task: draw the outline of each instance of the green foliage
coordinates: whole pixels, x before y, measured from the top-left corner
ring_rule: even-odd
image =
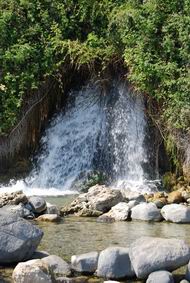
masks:
[[[128,78],[137,89],[148,94],[157,99],[161,106],[163,119],[170,127],[188,130],[190,123],[190,6],[189,0],[178,1],[160,0],[101,0],[34,0],[0,0],[0,132],[6,132],[16,123],[24,97],[29,90],[36,89],[47,77],[59,71],[60,66],[69,61],[79,67],[84,64],[91,68],[98,63],[103,69],[116,57],[124,60],[129,71]]]

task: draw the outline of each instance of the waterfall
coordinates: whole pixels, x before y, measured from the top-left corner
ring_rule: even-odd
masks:
[[[145,145],[146,128],[147,124],[143,97],[129,90],[125,82],[119,82],[114,79],[108,90],[103,92],[101,85],[97,83],[90,83],[79,91],[71,91],[68,97],[67,104],[64,110],[52,119],[41,140],[41,153],[37,155],[36,167],[25,181],[19,181],[10,187],[23,189],[28,194],[60,195],[73,192],[73,188],[76,188],[76,182],[80,180],[85,180],[89,173],[97,170],[105,173],[108,178],[110,185],[114,187],[122,187],[134,190],[149,190],[149,185],[147,185],[148,174],[143,166],[148,163],[147,147]]]

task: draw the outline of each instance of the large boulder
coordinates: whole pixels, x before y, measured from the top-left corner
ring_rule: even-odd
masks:
[[[116,205],[112,207],[110,211],[104,214],[99,217],[99,221],[102,221],[103,223],[103,219],[106,218],[106,219],[108,218],[112,219],[116,221],[126,221],[129,217],[130,212],[130,208],[127,203],[123,202],[121,202]]]
[[[146,283],[174,283],[174,281],[173,277],[171,273],[167,271],[156,271],[154,272],[149,275],[147,280]]]
[[[165,220],[168,221],[176,223],[190,223],[190,207],[186,206],[182,204],[170,204],[165,206],[161,209],[161,213]]]
[[[99,256],[98,252],[92,252],[88,253],[79,255],[74,255],[71,257],[71,261],[72,269],[75,271],[83,273],[93,273],[96,271],[98,262],[98,256]]]
[[[145,196],[144,195],[137,192],[130,191],[126,189],[122,189],[121,192],[125,200],[130,201],[134,200],[140,202],[138,203],[142,202],[146,202]]]
[[[141,203],[132,208],[131,218],[136,220],[153,221],[160,221],[162,218],[160,211],[154,203]]]
[[[61,219],[59,215],[57,214],[42,214],[44,215],[40,215],[37,219],[36,217],[36,221],[51,222],[59,222]]]
[[[0,219],[0,263],[10,263],[19,262],[25,260],[30,259],[32,255],[35,251],[41,240],[43,233],[39,228],[27,221],[15,215],[8,215],[6,216],[1,216]]]
[[[117,247],[109,247],[101,252],[99,256],[98,263],[97,272],[97,276],[105,278],[114,279],[118,279],[128,277],[132,277],[135,275],[129,256],[129,252],[127,248]]]
[[[24,195],[22,191],[15,191],[17,192],[8,193],[4,193],[0,194],[0,207],[2,207],[6,205],[18,205],[19,203],[23,203],[23,204],[27,203],[28,200],[25,194]]]
[[[36,213],[41,213],[45,211],[47,207],[45,199],[41,197],[35,196],[33,196],[29,198],[29,204],[31,205],[32,209],[33,212]]]
[[[23,203],[21,203],[17,205],[7,205],[3,207],[0,208],[0,215],[9,215],[11,214],[16,215],[23,218],[30,219],[34,218],[34,216],[31,212],[31,211],[26,208],[25,207]]]
[[[123,200],[123,197],[120,191],[118,190],[112,189],[105,186],[101,186],[97,185],[90,188],[87,194],[87,199],[89,204],[92,209],[104,212],[110,211],[108,210],[112,209],[110,208],[117,204]]]
[[[58,256],[54,255],[50,255],[50,256],[45,257],[41,259],[42,262],[46,264],[53,275],[54,278],[65,276],[70,276],[71,274],[71,269],[70,265],[61,258]]]
[[[92,211],[96,211],[95,212],[96,215],[98,210],[99,211],[103,213],[108,212],[111,208],[112,207],[119,203],[123,201],[123,197],[120,191],[120,190],[110,188],[105,186],[96,185],[92,187],[91,187],[88,192],[80,195],[68,206],[61,209],[61,215],[64,215],[76,213],[81,214],[80,212],[82,211],[86,212],[90,212],[91,215],[93,215]]]
[[[143,237],[138,239],[131,245],[129,253],[132,265],[135,271],[137,277],[143,279],[147,277],[151,273],[155,271],[162,270],[172,271],[188,263],[190,256],[190,249],[188,245],[182,240],[176,239],[168,239],[149,237]]]
[[[36,259],[25,262],[22,262],[17,265],[13,272],[12,277],[14,283],[52,283],[52,280],[50,271],[48,265],[47,265],[43,262],[40,260],[34,260]]]

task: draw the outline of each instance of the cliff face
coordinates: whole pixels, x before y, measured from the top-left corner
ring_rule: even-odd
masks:
[[[25,106],[25,110],[20,121],[12,131],[8,135],[0,137],[0,174],[6,174],[10,168],[14,168],[15,173],[20,170],[22,171],[21,167],[27,167],[25,162],[23,161],[28,159],[29,155],[35,150],[39,140],[41,132],[47,121],[56,110],[60,107],[61,103],[61,99],[63,92],[56,81],[47,81],[34,95],[33,93],[32,98],[28,99]],[[20,167],[18,163],[20,163]]]

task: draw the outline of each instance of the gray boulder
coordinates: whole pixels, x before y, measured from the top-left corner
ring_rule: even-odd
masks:
[[[0,263],[11,263],[23,261],[31,258],[32,255],[35,251],[41,240],[43,233],[39,228],[27,221],[15,215],[9,215],[5,216],[1,216],[0,219]]]
[[[34,197],[30,197],[29,200],[29,204],[31,205],[32,209],[33,212],[36,213],[41,213],[45,211],[47,207],[45,199],[41,197],[33,196]]]
[[[174,281],[173,277],[171,273],[167,271],[156,271],[154,272],[149,275],[147,280],[146,283],[174,283]]]
[[[136,220],[153,221],[160,221],[162,218],[160,211],[154,203],[141,203],[132,208],[131,218]]]
[[[129,253],[132,265],[135,271],[137,277],[143,279],[147,277],[151,273],[155,271],[161,270],[165,270],[172,271],[188,263],[190,256],[190,249],[188,245],[183,240],[175,239],[168,239],[149,237],[143,237],[138,239],[131,245]]]
[[[190,223],[190,207],[188,207],[182,204],[168,204],[170,205],[166,205],[161,209],[161,213],[165,220],[168,221],[176,223]]]
[[[98,185],[91,187],[86,195],[89,205],[92,209],[100,211],[105,212],[109,211],[111,208],[112,207],[117,204],[123,200],[123,197],[120,191],[118,190],[109,188],[105,186],[101,186]]]
[[[141,194],[137,192],[130,191],[126,189],[122,189],[121,192],[123,196],[128,202],[131,201],[138,201],[139,203],[142,202],[146,202],[146,200],[144,196],[144,195]]]
[[[105,217],[106,219],[108,218],[112,219],[116,221],[126,221],[129,217],[130,209],[127,203],[123,202],[121,202],[116,205],[112,207],[110,211],[100,216],[98,220],[100,222],[104,222],[100,220],[103,220]]]
[[[98,262],[98,256],[99,256],[98,252],[92,252],[88,253],[79,255],[74,255],[71,257],[71,261],[72,269],[78,272],[85,273],[93,273],[96,271]]]
[[[14,283],[52,283],[52,280],[50,271],[47,265],[40,260],[29,260],[31,261],[23,262],[19,263],[16,267],[13,272],[12,277]]]
[[[54,278],[59,277],[66,276],[70,276],[71,274],[71,269],[70,265],[61,258],[55,255],[52,255],[45,257],[41,259],[42,262],[46,264],[49,268],[54,277]]]
[[[55,214],[60,215],[60,212],[57,206],[49,203],[47,201],[46,205],[47,205],[46,211],[45,209],[44,214]]]
[[[23,218],[27,218],[26,219],[30,218],[30,219],[34,217],[29,210],[25,208],[24,204],[21,203],[17,205],[7,205],[1,208],[0,209],[0,215],[9,215],[11,214],[16,215]]]
[[[109,247],[101,252],[99,256],[98,263],[97,272],[97,276],[110,279],[118,279],[128,277],[132,277],[135,275],[129,256],[129,252],[127,248],[117,247]]]

